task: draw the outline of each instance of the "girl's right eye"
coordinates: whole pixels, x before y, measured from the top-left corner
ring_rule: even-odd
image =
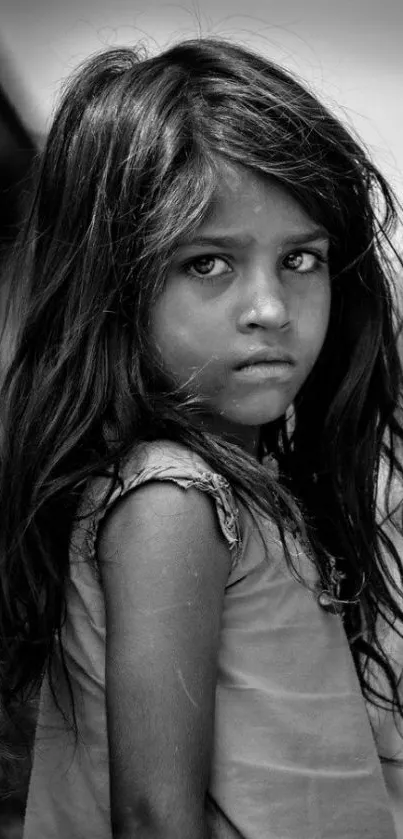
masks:
[[[186,273],[201,280],[208,280],[220,277],[230,272],[230,267],[227,261],[221,257],[213,255],[206,255],[187,261],[184,266],[185,273]],[[222,270],[222,266],[224,266],[224,270]]]

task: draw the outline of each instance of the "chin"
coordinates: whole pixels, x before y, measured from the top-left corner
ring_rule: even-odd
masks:
[[[261,405],[251,404],[239,405],[235,408],[224,410],[220,410],[221,415],[231,422],[244,426],[261,426],[274,421],[283,416],[292,400],[279,400],[274,401],[270,404]]]

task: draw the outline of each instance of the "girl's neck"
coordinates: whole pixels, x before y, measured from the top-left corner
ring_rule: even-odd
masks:
[[[237,445],[257,459],[259,455],[260,426],[232,426],[228,423],[222,421],[220,417],[213,417],[207,416],[201,418],[201,424],[205,429],[221,434],[226,441]]]

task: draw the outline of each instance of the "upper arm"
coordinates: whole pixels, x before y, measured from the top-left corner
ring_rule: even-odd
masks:
[[[143,485],[122,500],[108,518],[100,534],[99,557],[106,604],[106,693],[111,770],[111,808],[118,835],[141,822],[163,822],[161,836],[177,835],[204,836],[203,818],[204,800],[210,767],[215,697],[216,667],[223,597],[230,564],[229,548],[219,529],[213,502],[207,494],[195,489],[183,490],[171,482],[152,482]]]

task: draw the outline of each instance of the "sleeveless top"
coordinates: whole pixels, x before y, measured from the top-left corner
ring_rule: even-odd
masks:
[[[148,480],[170,480],[184,489],[195,487],[209,494],[233,559],[225,591],[217,677],[214,744],[206,810],[212,839],[391,839],[397,839],[391,810],[367,710],[340,617],[322,610],[310,589],[302,585],[289,571],[271,521],[261,516],[269,554],[267,558],[248,509],[237,501],[227,481],[187,448],[164,440],[142,445],[122,469],[122,483],[108,500],[107,510],[122,496]],[[67,615],[63,640],[65,661],[70,675],[79,730],[78,743],[60,712],[55,708],[46,676],[42,688],[23,839],[111,839],[107,726],[105,702],[105,607],[96,558],[96,537],[105,509],[79,521],[72,535],[70,576],[67,586]],[[70,704],[61,662],[57,655],[51,672],[59,701],[69,720]],[[106,480],[98,480],[84,502],[96,506],[105,498]],[[301,551],[296,558],[303,576],[314,583],[316,571],[310,559]]]

